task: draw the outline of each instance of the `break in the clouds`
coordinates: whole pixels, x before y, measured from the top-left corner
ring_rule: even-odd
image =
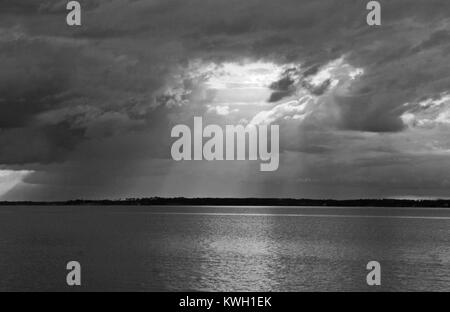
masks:
[[[82,1],[82,27],[69,27],[65,24],[66,0],[0,0],[0,194],[3,199],[33,199],[112,198],[138,196],[276,196],[327,198],[366,197],[448,197],[450,152],[450,3],[445,0],[382,0],[382,27],[369,27],[366,23],[366,2],[358,0],[339,1],[331,0],[226,0],[112,0]],[[273,173],[261,173],[254,162],[174,162],[170,157],[170,130],[177,123],[191,124],[194,116],[202,116],[206,122],[216,124],[280,124],[280,169]]]

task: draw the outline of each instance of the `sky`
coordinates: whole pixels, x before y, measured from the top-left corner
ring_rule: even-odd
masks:
[[[448,198],[450,194],[450,3],[446,0],[382,0],[382,26],[369,27],[366,22],[366,1],[358,0],[90,0],[82,1],[82,26],[66,26],[66,0],[0,0],[0,200],[63,200],[79,198],[93,199],[162,196],[215,197],[380,198]],[[256,161],[174,161],[171,157],[171,129],[178,124],[192,125],[194,116],[203,116],[204,123],[222,125],[275,124],[280,126],[280,165],[276,172],[261,172]]]

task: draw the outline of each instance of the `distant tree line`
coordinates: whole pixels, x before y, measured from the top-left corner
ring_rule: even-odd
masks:
[[[86,200],[54,201],[50,202],[38,201],[19,201],[11,202],[5,201],[0,203],[1,206],[22,205],[39,205],[82,206],[96,205],[109,206],[141,206],[164,205],[196,205],[203,206],[207,205],[216,206],[313,206],[358,207],[450,207],[450,200],[439,199],[435,200],[417,200],[395,199],[354,199],[356,200],[308,199],[278,198],[186,198],[182,197],[172,198],[153,197],[151,198],[131,198],[115,200]]]

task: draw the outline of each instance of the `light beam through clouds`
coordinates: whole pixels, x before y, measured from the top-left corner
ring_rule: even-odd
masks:
[[[32,171],[20,170],[21,171],[7,170],[0,170],[0,200],[2,200],[2,196],[22,182],[24,178],[32,173]]]

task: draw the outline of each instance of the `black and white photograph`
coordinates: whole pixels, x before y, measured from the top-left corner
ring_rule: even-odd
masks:
[[[450,0],[55,0],[0,0],[0,292],[139,292],[180,294],[171,304],[178,311],[252,307],[256,310],[275,306],[276,293],[326,292],[450,292]],[[261,295],[209,298],[205,293],[252,293]]]

